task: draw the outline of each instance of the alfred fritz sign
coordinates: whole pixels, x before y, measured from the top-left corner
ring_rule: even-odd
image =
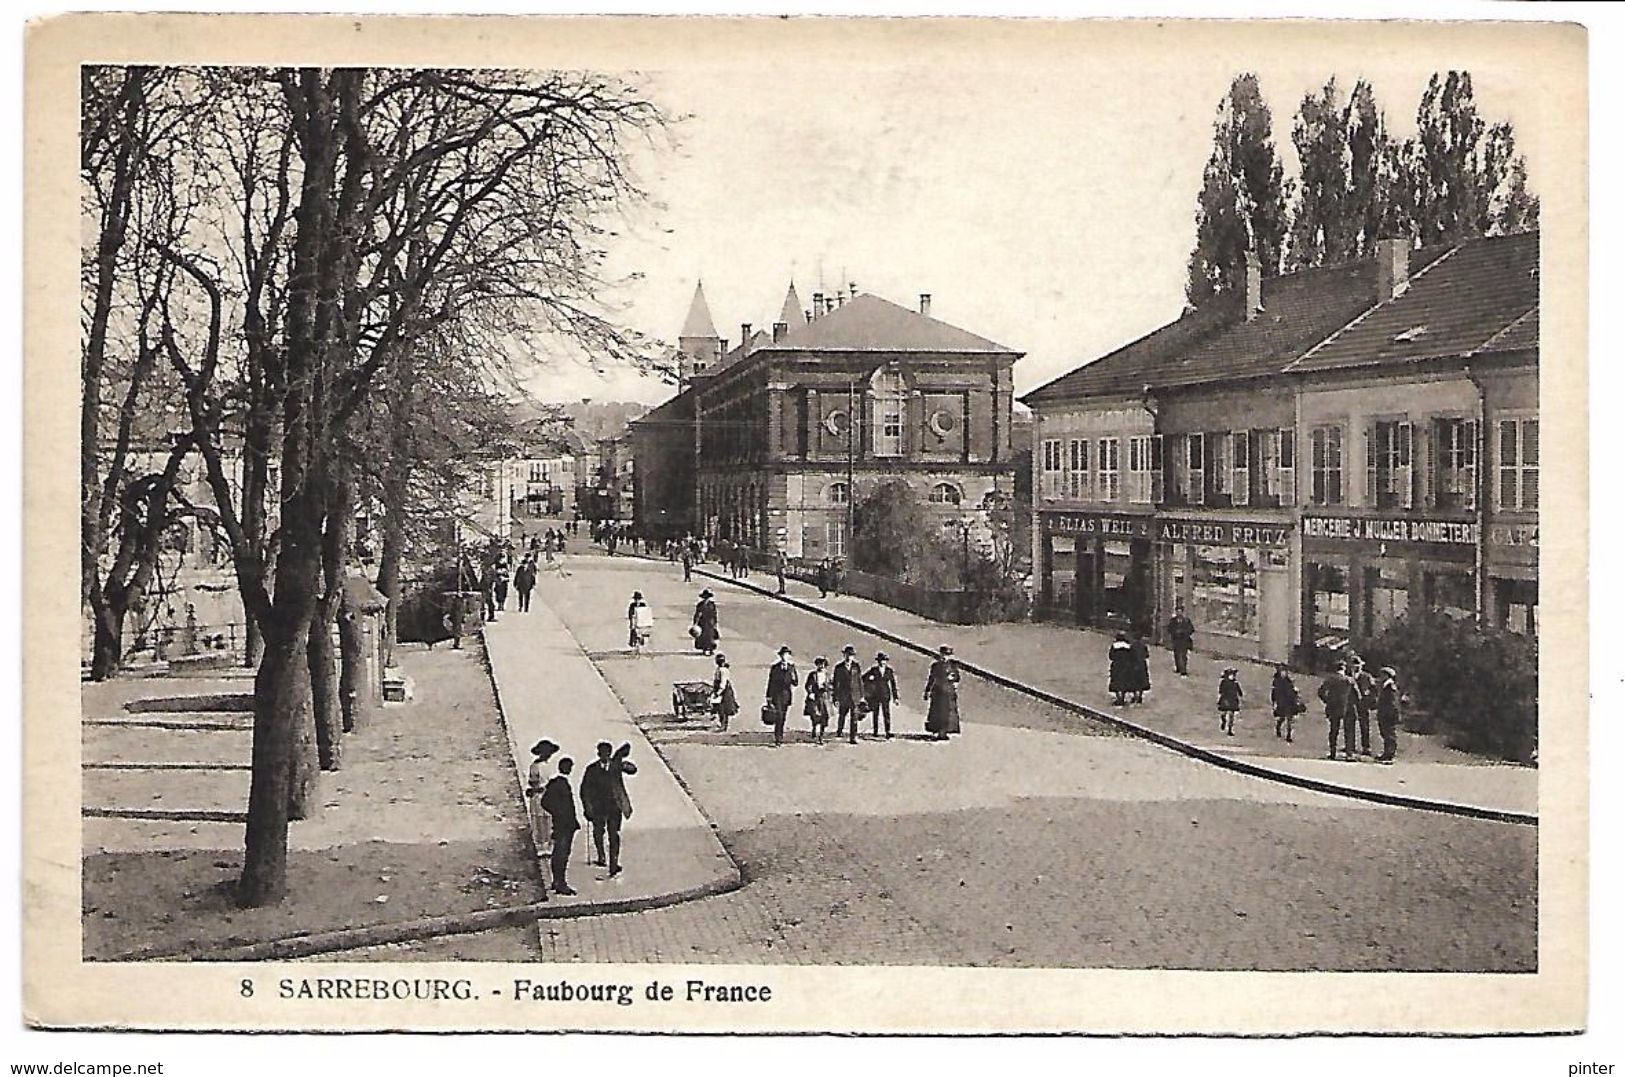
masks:
[[[1045,527],[1049,532],[1116,538],[1151,539],[1160,543],[1178,544],[1183,543],[1220,546],[1275,547],[1286,546],[1291,528],[1284,524],[1172,518],[1133,515],[1062,512],[1045,514]]]

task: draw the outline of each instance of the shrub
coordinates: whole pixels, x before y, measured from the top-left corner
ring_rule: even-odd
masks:
[[[1425,610],[1398,620],[1366,648],[1367,667],[1392,666],[1398,673],[1401,687],[1468,750],[1520,762],[1532,761],[1538,745],[1538,650],[1533,638],[1481,627],[1468,620]]]

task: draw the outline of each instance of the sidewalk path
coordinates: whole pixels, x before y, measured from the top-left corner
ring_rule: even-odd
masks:
[[[579,643],[544,600],[545,588],[539,588],[530,612],[507,611],[484,628],[487,653],[521,787],[531,764],[530,746],[545,736],[561,745],[563,753],[576,761],[571,784],[578,790],[583,769],[595,758],[597,742],[630,743],[638,772],[626,780],[634,811],[623,831],[623,873],[610,879],[606,868],[593,866],[590,825],[577,835],[568,874],[577,896],[550,895],[550,901],[572,908],[602,905],[620,912],[651,908],[737,888],[743,882],[739,867],[725,851],[710,824],[602,678]]]
[[[1075,627],[1038,623],[959,626],[940,623],[860,597],[839,594],[820,599],[816,587],[791,580],[781,601],[931,650],[947,642],[965,665],[1052,695],[1087,710],[1126,722],[1253,773],[1364,797],[1410,799],[1473,813],[1506,814],[1531,823],[1538,809],[1538,769],[1499,763],[1448,748],[1437,738],[1401,731],[1397,762],[1388,767],[1369,762],[1336,762],[1325,759],[1326,727],[1313,700],[1318,679],[1294,673],[1300,694],[1312,708],[1300,718],[1292,745],[1276,737],[1268,703],[1272,664],[1191,654],[1188,678],[1174,675],[1168,650],[1153,650],[1152,689],[1143,705],[1114,707],[1105,689],[1110,634]],[[1227,666],[1237,666],[1246,696],[1234,738],[1221,734],[1214,705],[1219,674]],[[756,573],[738,582],[707,566],[695,568],[696,575],[773,596],[777,584],[771,574]]]

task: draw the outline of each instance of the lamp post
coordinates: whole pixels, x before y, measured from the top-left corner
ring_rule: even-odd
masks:
[[[855,492],[854,488],[855,426],[855,373],[849,371],[848,380],[847,447],[846,490],[846,541],[843,545],[843,558],[852,556],[849,548],[855,543],[854,514]]]

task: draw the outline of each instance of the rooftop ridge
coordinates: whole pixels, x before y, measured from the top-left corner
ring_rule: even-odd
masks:
[[[1292,360],[1283,368],[1282,373],[1289,373],[1302,363],[1349,331],[1361,324],[1374,314],[1402,298],[1405,291],[1367,307],[1353,319]],[[1408,277],[1408,282],[1414,282],[1450,258],[1462,249],[1463,244],[1456,244],[1448,249],[1437,258]]]

